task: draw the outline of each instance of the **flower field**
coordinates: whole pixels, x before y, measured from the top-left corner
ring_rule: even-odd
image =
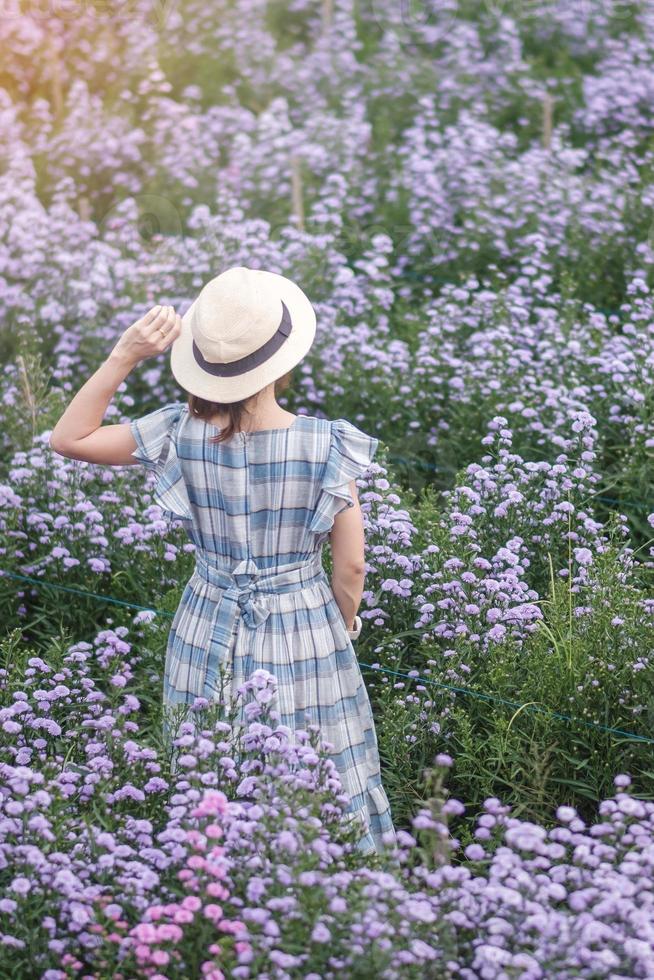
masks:
[[[9,3],[0,20],[0,616],[0,976],[20,980],[223,980],[369,980],[542,980],[654,977],[654,579],[652,462],[654,451],[654,2],[625,0],[210,0]],[[52,452],[48,436],[68,401],[130,323],[156,302],[184,311],[205,281],[238,263],[279,272],[301,284],[319,315],[316,341],[280,402],[293,413],[349,419],[381,442],[358,490],[365,516],[368,568],[357,651],[375,713],[384,780],[398,833],[398,845],[372,857],[358,851],[338,776],[316,726],[292,733],[275,722],[275,678],[259,670],[239,691],[248,723],[238,726],[234,703],[200,703],[173,747],[163,738],[161,687],[167,632],[195,558],[180,524],[164,522],[144,469],[79,463]],[[121,386],[105,420],[125,421],[182,398],[163,356],[141,364]]]

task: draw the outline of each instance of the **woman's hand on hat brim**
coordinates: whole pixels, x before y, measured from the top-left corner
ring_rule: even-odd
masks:
[[[165,306],[157,305],[149,310],[145,315],[131,325],[123,334],[113,349],[112,354],[135,365],[148,358],[161,353],[169,347],[180,334],[182,327],[182,320],[172,306]]]

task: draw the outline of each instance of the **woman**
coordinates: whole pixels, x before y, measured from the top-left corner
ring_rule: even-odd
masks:
[[[143,464],[158,476],[152,493],[167,517],[182,521],[195,546],[196,568],[183,593],[170,630],[164,674],[165,708],[227,694],[245,681],[255,668],[264,668],[277,676],[279,722],[293,729],[319,724],[350,800],[349,814],[365,828],[358,847],[372,852],[395,840],[389,802],[381,782],[377,739],[369,700],[352,644],[362,628],[358,611],[364,584],[364,526],[355,481],[367,468],[379,443],[347,421],[293,415],[276,404],[275,386],[310,350],[316,330],[315,312],[301,289],[290,280],[270,272],[235,267],[208,282],[182,319],[171,307],[156,306],[126,330],[102,365],[77,393],[51,433],[50,446],[61,455],[103,465]],[[188,401],[168,404],[133,422],[102,426],[103,416],[117,388],[140,361],[170,348],[172,375],[188,394]],[[329,537],[334,567],[331,588],[321,561],[322,544]]]

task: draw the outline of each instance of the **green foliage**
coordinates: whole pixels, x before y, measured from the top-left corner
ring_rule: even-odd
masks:
[[[469,842],[472,823],[486,797],[497,797],[510,806],[515,816],[547,824],[553,820],[555,805],[568,804],[590,819],[599,801],[610,794],[615,773],[631,773],[636,795],[648,799],[654,798],[654,740],[650,740],[654,713],[654,683],[650,666],[654,622],[647,590],[626,579],[620,554],[611,548],[599,558],[591,580],[581,592],[573,593],[566,580],[553,581],[548,598],[543,603],[544,618],[522,647],[509,643],[493,645],[483,654],[476,647],[461,645],[458,657],[468,665],[467,694],[449,694],[435,687],[429,718],[423,697],[411,702],[406,693],[421,690],[410,681],[401,699],[391,689],[392,680],[375,688],[382,751],[392,773],[389,782],[399,814],[411,811],[427,756],[444,750],[456,760],[448,786],[455,797],[469,807],[461,837]],[[445,671],[451,664],[432,655],[427,643],[421,657],[440,664],[429,676],[438,683],[448,683]],[[415,751],[406,738],[408,730],[418,735]],[[398,772],[415,788],[403,792]],[[434,720],[440,727],[440,734],[429,734],[429,724]]]

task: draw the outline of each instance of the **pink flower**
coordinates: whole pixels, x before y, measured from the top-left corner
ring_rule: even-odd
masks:
[[[227,933],[233,933],[235,934],[239,932],[247,931],[247,928],[245,924],[239,920],[226,920],[224,919],[218,923],[218,929]]]
[[[227,898],[228,893],[224,886],[218,882],[209,882],[206,887],[206,891],[209,896],[216,898]]]
[[[220,813],[224,813],[227,809],[228,800],[222,792],[215,790],[207,790],[199,804],[192,812],[193,816],[202,816]]]
[[[157,933],[156,927],[149,923],[139,923],[132,931],[133,934],[137,941],[141,943],[148,943],[150,944],[156,941]]]
[[[179,908],[173,913],[173,919],[175,923],[187,924],[193,921],[194,915],[191,911]]]

